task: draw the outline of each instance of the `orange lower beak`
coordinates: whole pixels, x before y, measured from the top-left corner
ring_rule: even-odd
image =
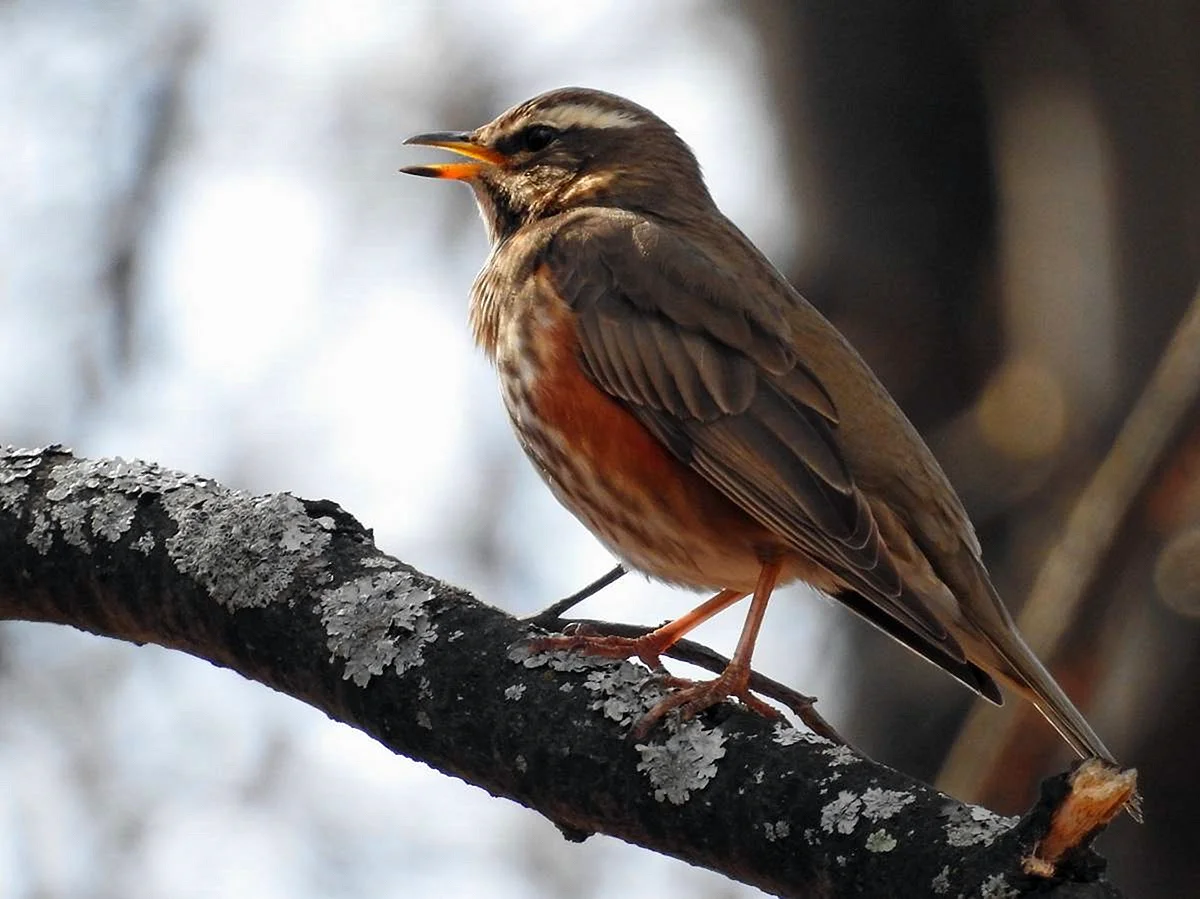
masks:
[[[404,167],[400,172],[419,176],[464,181],[468,181],[476,177],[482,169],[489,165],[498,165],[506,159],[497,151],[479,144],[467,132],[434,132],[411,137],[404,141],[405,145],[429,146],[454,152],[478,161]]]

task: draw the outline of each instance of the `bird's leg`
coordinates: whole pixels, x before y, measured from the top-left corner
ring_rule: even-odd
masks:
[[[530,642],[530,651],[577,650],[590,654],[622,659],[636,656],[655,671],[663,668],[659,656],[693,629],[745,596],[741,591],[723,590],[694,610],[640,637],[628,637],[580,633],[568,635],[537,638]]]
[[[605,574],[573,594],[552,604],[537,614],[527,619],[530,624],[548,628],[561,619],[562,615],[572,608],[595,594],[623,576],[627,571],[623,564],[619,564]]]
[[[763,563],[743,629],[733,656],[723,672],[715,679],[697,682],[676,678],[667,678],[666,684],[677,688],[645,714],[633,729],[633,737],[642,738],[672,709],[680,708],[683,718],[688,719],[732,695],[756,712],[770,718],[782,717],[778,711],[752,694],[749,688],[752,655],[768,602],[780,575],[781,564],[777,559]]]

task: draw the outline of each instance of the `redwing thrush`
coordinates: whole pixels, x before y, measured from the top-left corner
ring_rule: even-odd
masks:
[[[748,594],[753,597],[735,655],[720,677],[676,689],[642,721],[643,729],[674,707],[692,715],[732,694],[758,710],[770,710],[748,692],[751,654],[770,595],[778,584],[801,580],[832,596],[990,701],[1001,703],[998,679],[1030,700],[1080,756],[1113,761],[1111,753],[1023,641],[988,578],[972,526],[955,492],[924,442],[858,354],[714,205],[690,148],[658,116],[625,99],[588,89],[561,89],[533,98],[472,132],[422,134],[405,142],[453,150],[471,161],[405,168],[406,173],[465,182],[473,189],[493,247],[471,293],[470,320],[474,337],[498,368],[504,403],[524,450],[560,501],[629,567],[666,582],[719,592],[701,607],[639,639],[586,636],[558,638],[563,645],[650,662],[692,628]]]

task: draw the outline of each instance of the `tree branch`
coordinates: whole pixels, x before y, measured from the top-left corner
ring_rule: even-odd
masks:
[[[1066,781],[1050,781],[1045,802],[1019,822],[961,803],[832,743],[725,705],[690,723],[670,720],[639,745],[626,740],[627,729],[661,693],[653,677],[640,666],[559,654],[530,657],[523,645],[526,625],[377,551],[368,531],[333,502],[234,492],[209,480],[138,462],[80,459],[54,446],[34,451],[0,449],[0,617],[60,623],[124,640],[169,646],[225,666],[357,727],[395,751],[541,812],[573,840],[601,831],[786,896],[991,895],[1118,896],[1100,877],[1104,862],[1085,848],[1066,853],[1053,882],[1023,874],[1022,861],[1046,832],[1054,792]]]

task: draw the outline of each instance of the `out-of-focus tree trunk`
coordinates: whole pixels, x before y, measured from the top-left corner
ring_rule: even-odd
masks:
[[[744,6],[759,35],[807,238],[792,274],[796,284],[851,337],[929,439],[972,510],[995,581],[1016,610],[1073,501],[1146,381],[1200,274],[1200,7],[1194,3],[980,4],[780,4],[762,0]],[[1171,896],[1199,878],[1191,828],[1159,834],[1154,821],[1187,820],[1199,799],[1193,777],[1180,781],[1199,739],[1198,632],[1158,602],[1150,576],[1163,540],[1198,519],[1192,442],[1180,448],[1147,504],[1089,592],[1053,667],[1128,761],[1144,769],[1149,824],[1127,843],[1128,855],[1115,863],[1145,872],[1145,889]],[[953,690],[940,689],[873,637],[856,630],[852,678],[863,715],[852,729],[869,749],[899,725],[913,733],[909,754],[892,760],[915,771],[937,765],[965,703]],[[1049,730],[1031,719],[1022,735],[1027,751],[977,796],[1002,805],[1024,801],[1041,766],[1062,758]]]

